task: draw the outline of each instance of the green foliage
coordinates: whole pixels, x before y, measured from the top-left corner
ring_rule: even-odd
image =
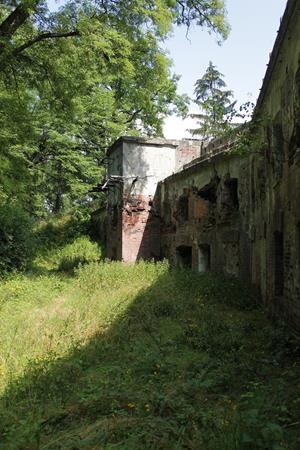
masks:
[[[88,234],[89,224],[89,220],[90,220],[88,212],[81,209],[75,211],[71,214],[67,214],[55,216],[50,216],[43,220],[40,220],[36,225],[34,231],[39,244],[39,249],[40,251],[52,249],[56,250],[57,248],[62,247],[83,235]]]
[[[67,272],[72,271],[80,266],[84,264],[90,263],[94,261],[98,261],[101,255],[98,247],[96,243],[93,243],[85,237],[82,237],[77,239],[72,243],[63,248],[57,255],[59,261],[58,266],[58,270]]]
[[[34,262],[35,266],[46,269],[56,270],[64,272],[72,272],[81,265],[99,260],[101,256],[101,251],[98,245],[90,240],[89,236],[85,236],[89,230],[89,216],[80,213],[83,211],[78,211],[70,215],[65,215],[58,217],[53,217],[39,223],[35,228],[35,236],[39,246],[39,253],[36,257]]]
[[[3,204],[0,208],[0,276],[8,272],[15,270],[22,270],[27,267],[33,255],[35,247],[35,243],[32,231],[33,224],[28,214],[16,203],[9,204]]]
[[[210,140],[222,136],[232,128],[231,121],[237,114],[235,108],[235,102],[232,102],[233,92],[225,89],[226,85],[222,78],[223,76],[210,61],[210,63],[203,77],[197,80],[195,84],[195,91],[194,91],[196,98],[195,102],[200,108],[202,112],[201,114],[192,114],[191,117],[199,119],[199,127],[195,129],[190,130],[193,135],[200,135],[203,140]]]
[[[247,122],[238,128],[230,132],[231,137],[235,143],[232,147],[232,152],[238,154],[243,155],[251,153],[254,154],[254,153],[261,154],[265,149],[267,145],[267,135],[266,131],[269,125],[270,119],[266,117],[262,118],[262,117],[255,116],[251,121]],[[253,109],[253,104],[248,105],[247,103],[243,106],[247,111]]]
[[[0,287],[0,354],[2,399],[0,403],[0,448],[7,450],[20,448],[67,449],[119,448],[133,450],[171,448],[243,450],[264,449],[296,450],[299,446],[299,357],[296,343],[292,343],[285,329],[278,323],[274,328],[261,311],[253,307],[253,298],[236,281],[184,271],[170,270],[167,263],[140,263],[133,265],[116,262],[94,262],[78,267],[73,278],[57,272],[35,276],[19,275],[4,282]],[[78,242],[57,254],[80,254],[87,243]]]
[[[50,12],[46,1],[36,0],[13,2],[8,0],[1,3],[0,10],[0,177],[1,195],[10,200],[17,197],[31,213],[40,217],[50,212],[59,213],[90,204],[92,197],[90,190],[104,174],[102,159],[109,144],[122,134],[161,134],[163,118],[174,110],[179,114],[187,113],[187,98],[176,93],[178,77],[172,74],[169,60],[159,44],[167,35],[173,23],[188,25],[195,23],[217,33],[220,38],[226,38],[228,29],[225,19],[226,11],[222,0],[201,1],[140,0],[66,1],[57,12]]]

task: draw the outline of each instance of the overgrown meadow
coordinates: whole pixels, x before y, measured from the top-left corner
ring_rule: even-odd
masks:
[[[1,280],[0,289],[0,391],[0,449],[45,450],[140,449],[251,450],[257,449],[296,450],[300,448],[300,381],[299,351],[296,338],[290,336],[282,324],[271,324],[262,310],[258,308],[256,298],[235,281],[218,277],[171,269],[166,262],[130,265],[102,260],[100,249],[86,237],[79,237],[63,246],[48,246],[38,254],[30,270],[24,274],[14,273]]]

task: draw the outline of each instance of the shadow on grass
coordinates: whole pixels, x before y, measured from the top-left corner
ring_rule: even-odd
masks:
[[[251,309],[253,299],[237,282],[210,276],[200,276],[187,271],[170,271],[160,276],[154,284],[138,293],[130,303],[121,302],[114,304],[107,322],[84,347],[76,344],[67,357],[57,359],[54,354],[45,360],[32,363],[23,377],[10,385],[1,400],[0,415],[0,448],[29,450],[84,449],[191,449],[234,450],[264,448],[296,448],[282,445],[287,437],[281,423],[271,435],[262,433],[262,422],[273,423],[283,401],[283,390],[286,403],[295,396],[295,391],[287,389],[283,379],[274,399],[273,382],[278,384],[279,370],[276,364],[283,363],[288,374],[289,360],[280,353],[279,336],[259,311]],[[242,424],[239,410],[247,400],[247,394],[260,391],[261,405],[256,404],[257,414],[247,426]],[[289,421],[297,413],[296,409],[289,415]],[[294,379],[290,374],[289,387]],[[247,431],[248,441],[242,438]]]

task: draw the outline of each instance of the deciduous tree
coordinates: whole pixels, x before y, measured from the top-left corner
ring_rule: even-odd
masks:
[[[170,62],[160,47],[160,41],[164,39],[174,23],[189,26],[193,23],[206,27],[221,39],[227,36],[228,31],[223,0],[88,0],[68,1],[57,11],[51,13],[45,0],[4,0],[0,7],[0,195],[0,202],[17,196],[29,210],[37,214],[43,211],[60,211],[64,206],[88,201],[90,187],[98,181],[101,175],[103,154],[110,142],[122,134],[161,134],[163,117],[175,109],[179,113],[186,113],[186,99],[176,94],[177,77],[172,74]]]

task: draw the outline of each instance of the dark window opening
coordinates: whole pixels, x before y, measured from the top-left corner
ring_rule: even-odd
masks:
[[[274,149],[277,155],[279,156],[281,156],[283,155],[284,147],[284,140],[282,126],[281,124],[275,124],[273,128]]]
[[[118,223],[118,216],[119,216],[118,212],[118,208],[116,205],[113,207],[111,219],[111,224],[113,228],[117,227]]]
[[[237,178],[232,178],[225,182],[228,192],[229,200],[232,207],[233,208],[237,210],[238,210],[239,206],[238,191],[238,182]]]
[[[114,262],[115,261],[117,260],[117,249],[116,247],[112,247],[112,251],[111,258]]]
[[[169,202],[165,201],[163,204],[163,218],[164,224],[168,226],[171,225],[172,221],[172,212],[171,207]]]
[[[177,264],[179,267],[184,268],[191,268],[192,266],[192,247],[190,246],[178,246],[176,250]]]
[[[297,258],[298,266],[300,269],[300,222],[298,222],[297,227],[297,239],[298,243],[297,247],[298,251]]]
[[[209,271],[211,267],[211,250],[210,245],[206,244],[202,244],[204,245],[199,245],[198,254],[198,271],[201,273]]]
[[[183,194],[180,198],[179,196],[177,207],[177,217],[179,221],[188,221],[189,217],[189,200],[188,196],[184,195]]]
[[[198,191],[198,195],[205,200],[207,200],[210,202],[215,204],[217,200],[217,186],[215,185],[208,185],[208,187],[205,187]]]
[[[295,79],[296,95],[296,106],[295,117],[299,117],[300,111],[300,58],[299,60],[299,67],[297,71]],[[295,130],[296,138],[296,147],[299,148],[300,148],[300,125],[299,120],[296,120],[296,132]]]
[[[294,124],[294,128],[293,135],[290,141],[289,148],[289,160],[290,164],[292,164],[297,151],[300,147],[300,123],[298,118],[300,117],[300,63],[299,66],[295,76],[295,84],[294,82],[295,90],[295,101],[294,118],[295,116]]]
[[[300,147],[300,125],[298,122],[296,126],[295,136],[296,146],[298,150]],[[300,112],[300,105],[299,107],[299,114]],[[299,102],[300,104],[300,99]]]
[[[275,280],[275,296],[282,296],[284,292],[284,246],[283,233],[278,231],[274,233],[274,256],[275,256],[274,260],[275,266],[274,270]]]

